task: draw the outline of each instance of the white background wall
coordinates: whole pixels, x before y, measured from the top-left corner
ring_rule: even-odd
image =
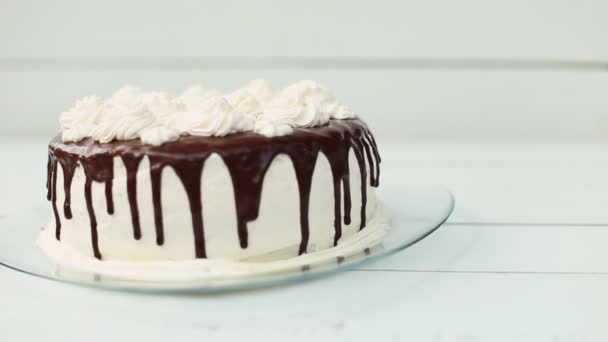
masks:
[[[134,83],[147,88],[178,92],[193,82],[227,90],[254,78],[266,78],[280,85],[304,78],[316,79],[332,88],[341,100],[360,113],[382,139],[435,139],[487,141],[570,141],[608,140],[608,1],[491,1],[475,0],[453,1],[330,1],[326,0],[274,1],[16,1],[0,0],[0,134],[5,137],[49,137],[56,131],[58,114],[69,107],[76,98],[89,94],[108,95],[123,83]]]

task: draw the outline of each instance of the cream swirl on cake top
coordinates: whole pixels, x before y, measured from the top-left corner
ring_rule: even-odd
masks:
[[[145,92],[141,89],[130,85],[122,87],[107,100],[94,96],[88,96],[78,100],[71,109],[61,114],[60,118],[62,141],[67,142],[75,142],[88,138],[104,143],[116,140],[130,140],[140,138],[145,144],[160,145],[166,142],[173,141],[184,135],[207,136],[215,136],[219,137],[238,132],[254,132],[268,137],[292,134],[293,128],[322,126],[327,124],[330,119],[345,119],[357,117],[350,110],[336,100],[328,89],[314,81],[300,81],[276,92],[266,80],[254,80],[245,86],[228,94],[206,89],[201,86],[193,86],[179,96],[158,92]]]
[[[95,128],[103,108],[103,101],[101,98],[94,96],[87,96],[77,101],[71,109],[61,114],[60,118],[60,122],[62,130],[62,137],[63,141],[79,141],[91,135],[93,129]]]
[[[187,111],[176,113],[174,116],[174,125],[182,135],[207,136],[224,136],[231,133],[249,131],[253,125],[253,117],[248,114],[244,114],[236,110],[221,93],[214,92],[210,92],[200,98],[198,102],[193,102]]]

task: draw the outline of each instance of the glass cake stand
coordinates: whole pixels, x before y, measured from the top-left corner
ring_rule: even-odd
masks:
[[[391,222],[391,228],[378,245],[335,258],[273,272],[260,273],[244,276],[215,277],[211,279],[191,281],[174,281],[152,282],[110,278],[89,272],[75,271],[64,272],[47,257],[35,244],[36,238],[43,225],[47,223],[52,214],[49,203],[41,201],[27,210],[18,211],[0,218],[0,264],[17,271],[39,277],[62,282],[109,289],[149,292],[216,292],[238,290],[292,283],[334,274],[360,266],[364,263],[375,261],[410,247],[433,232],[445,222],[454,209],[454,199],[451,193],[445,189],[434,187],[418,187],[392,186],[386,183],[378,189],[378,197],[383,202]]]

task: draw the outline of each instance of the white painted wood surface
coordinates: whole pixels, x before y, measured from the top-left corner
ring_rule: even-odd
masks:
[[[608,4],[602,0],[566,1],[537,0],[485,1],[481,0],[447,1],[427,1],[419,0],[335,1],[313,0],[296,3],[267,0],[257,1],[148,1],[144,0],[128,1],[114,0],[98,1],[59,0],[51,2],[24,0],[3,0],[0,18],[0,41],[6,42],[0,51],[0,57],[114,56],[247,56],[342,57],[351,56],[374,57],[409,57],[529,59],[604,61],[608,58],[608,44],[604,36],[608,26],[604,16],[608,11]]]
[[[608,225],[593,226],[542,224],[533,225],[491,224],[458,224],[448,223],[437,232],[410,249],[364,268],[370,270],[398,272],[402,271],[421,272],[437,272],[519,274],[608,274],[608,263],[606,259],[606,244],[608,240]]]
[[[95,1],[61,0],[49,2],[26,0],[0,0],[0,117],[0,137],[48,137],[57,127],[57,114],[69,108],[76,98],[89,94],[106,95],[128,81],[157,90],[178,91],[190,84],[200,82],[212,88],[231,89],[253,78],[267,78],[282,85],[301,79],[317,79],[335,90],[340,99],[372,122],[378,136],[413,140],[478,141],[607,141],[608,117],[608,40],[604,38],[608,29],[608,2],[600,0],[425,1],[421,0],[336,1],[312,0],[296,3],[269,0],[255,1],[211,1],[181,0],[173,1],[121,0]]]
[[[58,130],[58,115],[72,106],[77,98],[93,94],[108,96],[124,83],[133,83],[149,89],[180,92],[193,83],[202,83],[209,87],[228,91],[256,78],[267,78],[280,87],[301,79],[316,79],[333,89],[340,100],[351,107],[371,124],[377,136],[389,139],[496,142],[501,141],[607,141],[608,121],[608,72],[568,71],[515,71],[484,70],[336,69],[312,68],[299,69],[249,68],[198,69],[139,70],[67,70],[0,71],[0,106],[5,114],[0,117],[0,134],[6,137],[48,137]]]
[[[211,297],[189,296],[150,296],[101,291],[64,285],[37,279],[0,269],[4,292],[11,291],[1,300],[4,308],[0,313],[3,337],[13,340],[101,341],[116,340],[163,341],[169,340],[194,341],[206,340],[223,341],[263,340],[268,341],[365,341],[373,340],[392,341],[605,341],[607,337],[605,318],[608,313],[608,278],[604,275],[484,274],[375,272],[347,272],[337,277],[291,286]]]
[[[66,341],[131,339],[157,341],[171,339],[241,341],[245,339],[275,341],[294,340],[366,341],[370,340],[463,341],[601,341],[608,339],[608,329],[604,319],[608,313],[608,256],[605,247],[608,235],[605,213],[607,164],[606,145],[487,145],[395,144],[380,141],[384,159],[384,177],[395,177],[406,171],[414,182],[443,183],[454,190],[458,209],[450,222],[421,243],[390,258],[332,277],[302,284],[214,296],[180,295],[147,295],[94,290],[50,282],[1,268],[0,327],[4,338],[30,340],[46,339]],[[1,179],[11,176],[17,181],[4,183],[0,207],[7,208],[10,194],[22,188],[22,199],[42,197],[45,153],[43,142],[21,143],[19,150],[6,143],[0,145],[0,154],[7,156],[24,152],[20,165],[0,170]],[[12,206],[29,205],[26,201],[13,201]],[[466,216],[462,208],[468,208],[476,216]],[[477,218],[476,224],[463,222]],[[515,216],[519,224],[510,223]]]

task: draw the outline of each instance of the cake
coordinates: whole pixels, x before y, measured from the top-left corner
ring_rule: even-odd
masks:
[[[342,104],[323,86],[313,81],[302,81],[275,92],[266,81],[257,80],[227,95],[195,86],[179,96],[145,91],[126,85],[108,99],[90,96],[80,100],[60,117],[61,133],[49,143],[47,194],[54,216],[38,238],[39,245],[59,264],[75,264],[75,257],[91,265],[107,263],[124,264],[199,262],[218,260],[237,262],[275,262],[296,259],[309,255],[339,255],[339,247],[359,241],[357,249],[379,239],[386,228],[384,213],[373,189],[379,185],[380,159],[376,142],[367,125]],[[376,229],[373,240],[360,244],[370,235],[361,233]]]

